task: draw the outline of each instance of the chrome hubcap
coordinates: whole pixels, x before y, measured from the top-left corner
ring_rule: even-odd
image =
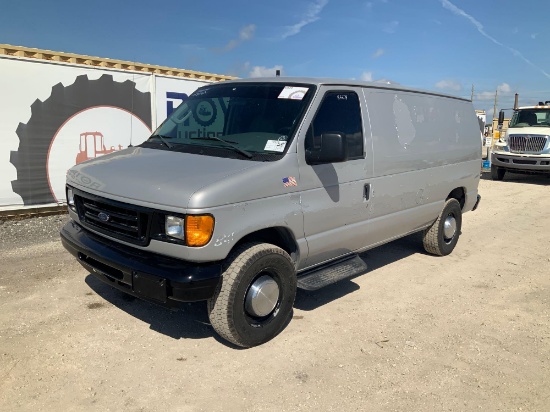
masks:
[[[245,299],[245,310],[251,315],[257,317],[264,317],[270,314],[276,307],[279,297],[279,286],[271,276],[267,275],[263,275],[256,279],[249,289]]]
[[[450,215],[446,217],[444,224],[444,239],[447,243],[448,242],[452,240],[456,233],[457,228],[456,219],[451,215]]]

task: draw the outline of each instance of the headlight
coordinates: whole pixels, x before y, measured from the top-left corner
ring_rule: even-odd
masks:
[[[170,238],[177,243],[181,243],[191,247],[198,247],[205,246],[212,238],[214,227],[214,217],[210,215],[191,215],[183,216],[164,215],[164,240],[170,241]],[[163,241],[162,237],[153,237]]]
[[[503,151],[508,152],[509,150],[509,149],[506,142],[497,142],[494,147],[493,150],[499,151]]]
[[[166,216],[165,227],[165,232],[168,236],[179,239],[183,240],[185,239],[184,230],[185,222],[184,218],[180,217],[172,216]]]
[[[74,194],[72,188],[68,187],[70,188],[67,188],[67,203],[70,209],[71,208],[72,210],[76,210],[76,208],[74,198]]]

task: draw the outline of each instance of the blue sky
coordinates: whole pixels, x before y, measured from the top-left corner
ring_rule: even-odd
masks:
[[[276,69],[281,69],[282,75],[347,78],[371,80],[387,79],[404,85],[443,92],[469,98],[474,85],[474,107],[484,109],[492,116],[495,92],[499,94],[497,109],[512,107],[514,93],[519,93],[520,104],[534,104],[541,100],[550,100],[550,0],[375,0],[295,0],[171,1],[167,2],[99,0],[92,2],[58,0],[54,2],[30,0],[2,1],[0,20],[0,43],[96,56],[243,77],[274,75]]]

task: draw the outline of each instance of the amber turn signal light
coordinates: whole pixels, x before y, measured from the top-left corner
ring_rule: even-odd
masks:
[[[185,219],[185,238],[188,246],[199,247],[206,245],[210,240],[212,236],[214,227],[214,220],[213,216],[207,215],[188,215]]]

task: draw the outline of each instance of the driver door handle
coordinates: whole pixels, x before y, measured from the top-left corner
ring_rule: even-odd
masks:
[[[370,199],[370,183],[368,183],[364,185],[364,200],[367,201]]]

